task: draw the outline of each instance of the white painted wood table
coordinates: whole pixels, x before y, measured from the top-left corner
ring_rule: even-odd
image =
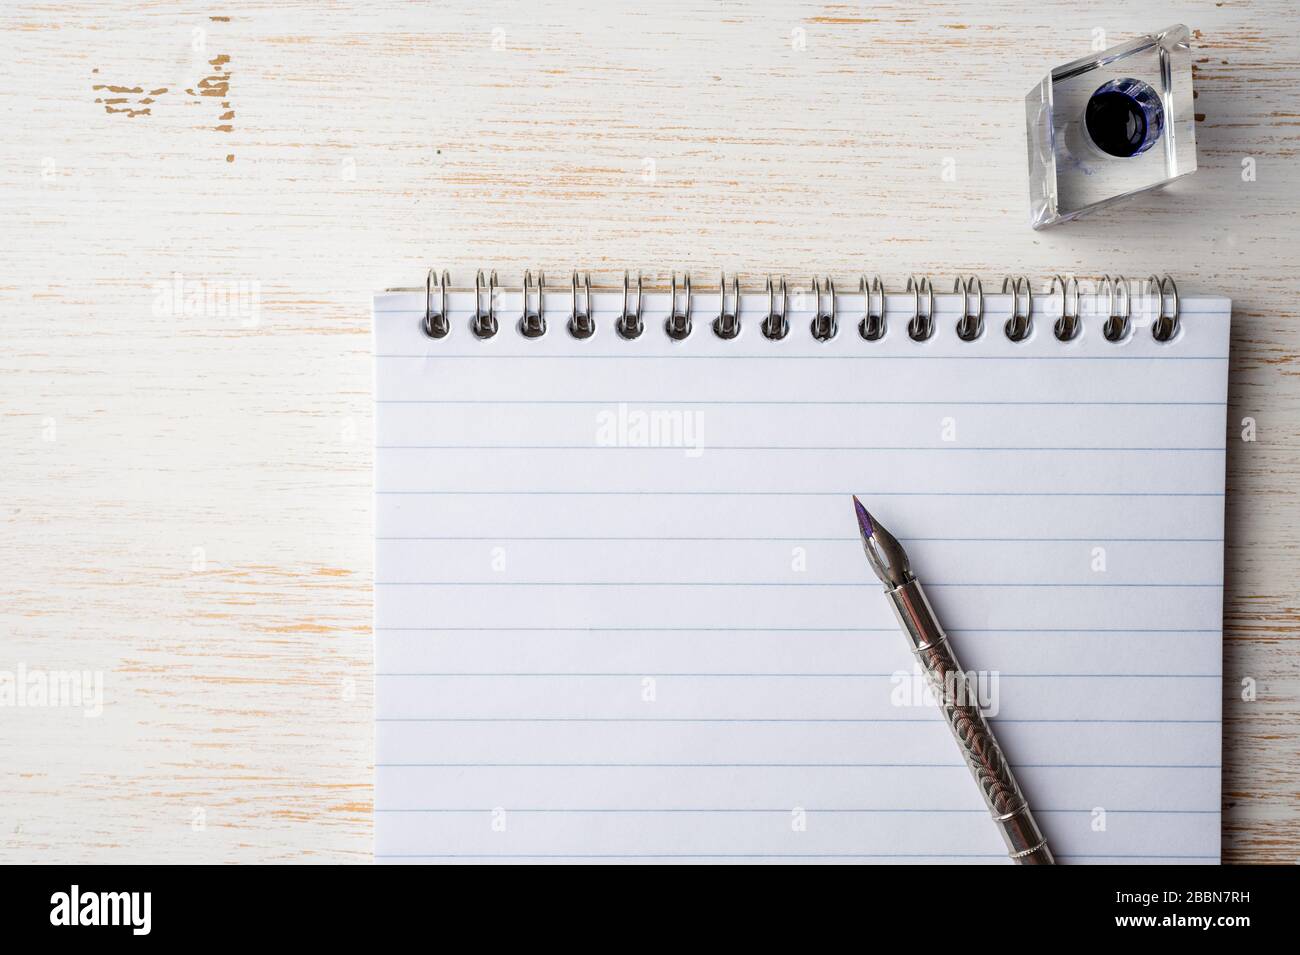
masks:
[[[1172,272],[1186,290],[1226,292],[1236,302],[1230,410],[1224,753],[1224,859],[1293,862],[1300,856],[1300,506],[1300,314],[1295,253],[1300,239],[1300,16],[1287,0],[1191,4],[1144,15],[1132,4],[919,3],[909,5],[583,2],[137,4],[84,1],[0,9],[0,99],[8,124],[0,150],[5,252],[0,270],[0,521],[5,562],[0,669],[89,670],[103,675],[103,714],[66,706],[0,709],[0,857],[7,861],[369,861],[372,795],[370,293],[418,283],[434,262],[464,283],[481,264],[515,283],[526,266],[562,275],[577,265],[610,282],[625,269],[738,270],[752,287],[767,273],[883,274],[898,289],[908,274],[1032,275]],[[1022,96],[1052,66],[1087,52],[1099,30],[1113,43],[1181,19],[1194,27],[1200,172],[1163,193],[1045,234],[1027,228]],[[1239,440],[1244,417],[1255,419],[1257,441]]]

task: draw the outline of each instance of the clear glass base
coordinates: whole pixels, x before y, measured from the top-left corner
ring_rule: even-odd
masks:
[[[1129,197],[1164,185],[1196,170],[1195,129],[1189,32],[1186,26],[1177,25],[1054,69],[1026,98],[1031,223],[1036,230],[1076,218]],[[1117,124],[1113,130],[1098,129],[1099,121]],[[1093,103],[1091,130],[1086,119]],[[1132,153],[1126,153],[1123,143],[1131,143]]]

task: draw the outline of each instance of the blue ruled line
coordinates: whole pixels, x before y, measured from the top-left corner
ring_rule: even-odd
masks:
[[[376,762],[374,767],[399,769],[416,768],[578,768],[605,769],[645,768],[808,769],[814,768],[833,769],[897,768],[957,769],[969,770],[965,763],[761,763],[671,763],[667,762],[585,763],[430,762],[394,763]],[[1222,767],[1218,764],[1117,764],[1095,763],[1017,763],[1017,769],[1176,769],[1217,770]]]
[[[375,632],[573,632],[592,633],[615,632],[741,632],[816,633],[898,633],[898,627],[862,628],[816,627],[730,627],[708,626],[666,627],[520,627],[502,626],[480,627],[393,627],[375,626]],[[1001,634],[1022,633],[1026,634],[1071,633],[1221,634],[1222,628],[967,628],[947,627],[949,633],[992,633]]]
[[[622,724],[629,723],[668,724],[901,724],[935,725],[935,717],[895,718],[729,718],[645,717],[376,717],[374,722],[409,723],[565,723]],[[1118,719],[1096,718],[1007,718],[997,717],[990,720],[998,725],[1019,724],[1098,724],[1140,725],[1144,724],[1205,725],[1222,725],[1220,719]]]
[[[483,587],[761,587],[766,588],[789,587],[811,588],[816,587],[873,587],[878,590],[878,585],[864,581],[841,582],[726,581],[452,581],[375,581],[374,586]],[[965,587],[986,588],[1208,588],[1218,589],[1223,586],[1220,582],[1187,583],[1062,582],[1058,583],[979,582],[925,582],[928,589]]]
[[[861,544],[859,535],[830,537],[666,536],[528,536],[490,535],[486,536],[377,536],[375,540],[381,542],[443,542],[476,541],[549,542],[569,541],[574,542],[699,542],[844,543]],[[991,543],[1222,543],[1224,538],[1128,538],[1090,536],[1086,537],[918,537],[898,538],[901,542]]]
[[[510,808],[509,813],[548,814],[778,814],[788,817],[791,807],[769,808],[678,808]],[[808,814],[965,814],[988,816],[988,809],[888,807],[884,808],[829,808],[803,807]],[[495,807],[417,807],[413,808],[375,808],[372,812],[394,814],[468,814],[491,813]],[[1116,809],[1107,807],[1106,814],[1189,815],[1221,815],[1220,809]],[[1033,813],[1092,814],[1095,808],[1041,808],[1034,806]]]
[[[1024,490],[975,492],[971,491],[813,491],[809,492],[787,491],[707,490],[702,491],[645,489],[627,490],[384,490],[376,489],[374,493],[380,496],[638,496],[808,497],[845,497],[855,493],[873,498],[886,497],[1010,497],[1020,499],[1038,497],[1118,497],[1129,498],[1162,497],[1223,498],[1225,492],[1116,491],[1112,492],[1068,491],[1038,492]]]
[[[803,859],[830,858],[855,859],[890,858],[943,859],[959,858],[1007,859],[1007,854],[977,853],[910,853],[894,852],[872,853],[764,853],[760,852],[682,853],[665,852],[661,853],[375,853],[375,859],[653,859],[780,858]],[[1218,855],[1122,854],[1110,855],[1056,854],[1057,859],[1188,859],[1219,860]]]
[[[375,853],[374,858],[379,859],[704,859],[727,858],[852,858],[856,859],[877,858],[920,858],[933,859],[964,858],[1007,859],[1006,854],[950,853],[935,854],[915,853],[870,853],[866,854],[840,853],[667,853]]]
[[[650,670],[631,672],[597,671],[541,672],[534,671],[496,672],[454,671],[406,672],[376,672],[375,677],[395,678],[399,677],[422,678],[469,678],[534,677],[557,678],[610,678],[643,677],[650,673],[656,677],[671,678],[833,678],[843,679],[892,678],[898,675],[898,671],[884,672],[678,672]],[[1052,679],[1067,678],[1123,679],[1222,679],[1220,673],[1027,673],[1012,673],[997,671],[998,678]]]
[[[1115,400],[1073,401],[1009,400],[831,400],[799,399],[777,400],[713,399],[664,399],[641,398],[580,399],[496,399],[490,398],[468,399],[376,399],[375,404],[456,405],[513,405],[530,407],[551,405],[564,406],[601,406],[611,404],[693,406],[699,405],[740,406],[1025,406],[1139,406],[1199,406],[1224,407],[1228,402],[1208,401],[1127,401]]]
[[[434,444],[409,444],[405,445],[375,445],[375,449],[381,451],[435,450],[500,451],[615,451],[656,452],[680,454],[684,450],[706,452],[736,451],[895,452],[920,452],[927,451],[960,452],[1102,452],[1110,453],[1145,452],[1196,452],[1225,453],[1225,447],[1172,446],[1168,447],[1132,446],[977,446],[956,445],[900,446],[790,446],[758,445],[736,446],[706,444],[699,446],[680,444],[655,446],[607,445],[584,444],[580,445]]]
[[[926,361],[1228,361],[1228,356],[1170,355],[1128,355],[1119,353],[1107,355],[941,355],[927,354],[855,355],[824,354],[817,355],[779,354],[766,355],[698,354],[679,352],[672,354],[647,355],[630,353],[546,354],[514,354],[480,353],[438,354],[382,353],[372,356],[377,359],[460,360],[640,360],[677,362],[684,360],[752,360],[763,361],[776,360],[784,362],[805,360],[872,361],[918,360]]]

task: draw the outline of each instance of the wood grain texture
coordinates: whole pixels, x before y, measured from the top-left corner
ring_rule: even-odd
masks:
[[[589,268],[609,282],[624,269],[739,270],[751,287],[767,272],[882,273],[894,288],[910,273],[979,276],[1173,272],[1186,290],[1226,292],[1235,302],[1230,412],[1224,752],[1224,859],[1295,863],[1300,856],[1300,513],[1296,495],[1300,451],[1300,171],[1300,19],[1291,1],[1196,3],[1146,18],[1130,3],[919,2],[914,4],[503,2],[445,4],[76,2],[0,10],[5,258],[0,276],[0,526],[6,560],[0,666],[103,671],[104,715],[92,720],[69,708],[0,710],[0,856],[7,861],[368,861],[371,850],[371,378],[368,298],[376,288],[415,285],[433,262],[464,282],[480,264],[516,283],[523,268]],[[1163,193],[1041,235],[1028,229],[1022,97],[1051,66],[1086,53],[1098,28],[1114,43],[1180,18],[1195,28],[1199,172]],[[180,273],[184,290],[217,293],[196,315],[172,308],[164,289]],[[256,313],[224,314],[228,295],[255,294]],[[1243,417],[1256,420],[1256,442],[1238,440]],[[1239,698],[1244,678],[1256,680],[1257,700]]]

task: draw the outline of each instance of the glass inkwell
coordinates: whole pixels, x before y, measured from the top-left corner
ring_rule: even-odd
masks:
[[[1036,230],[1067,221],[1135,195],[1161,187],[1196,170],[1195,132],[1189,30],[1179,24],[1056,68],[1026,98],[1031,223]]]

